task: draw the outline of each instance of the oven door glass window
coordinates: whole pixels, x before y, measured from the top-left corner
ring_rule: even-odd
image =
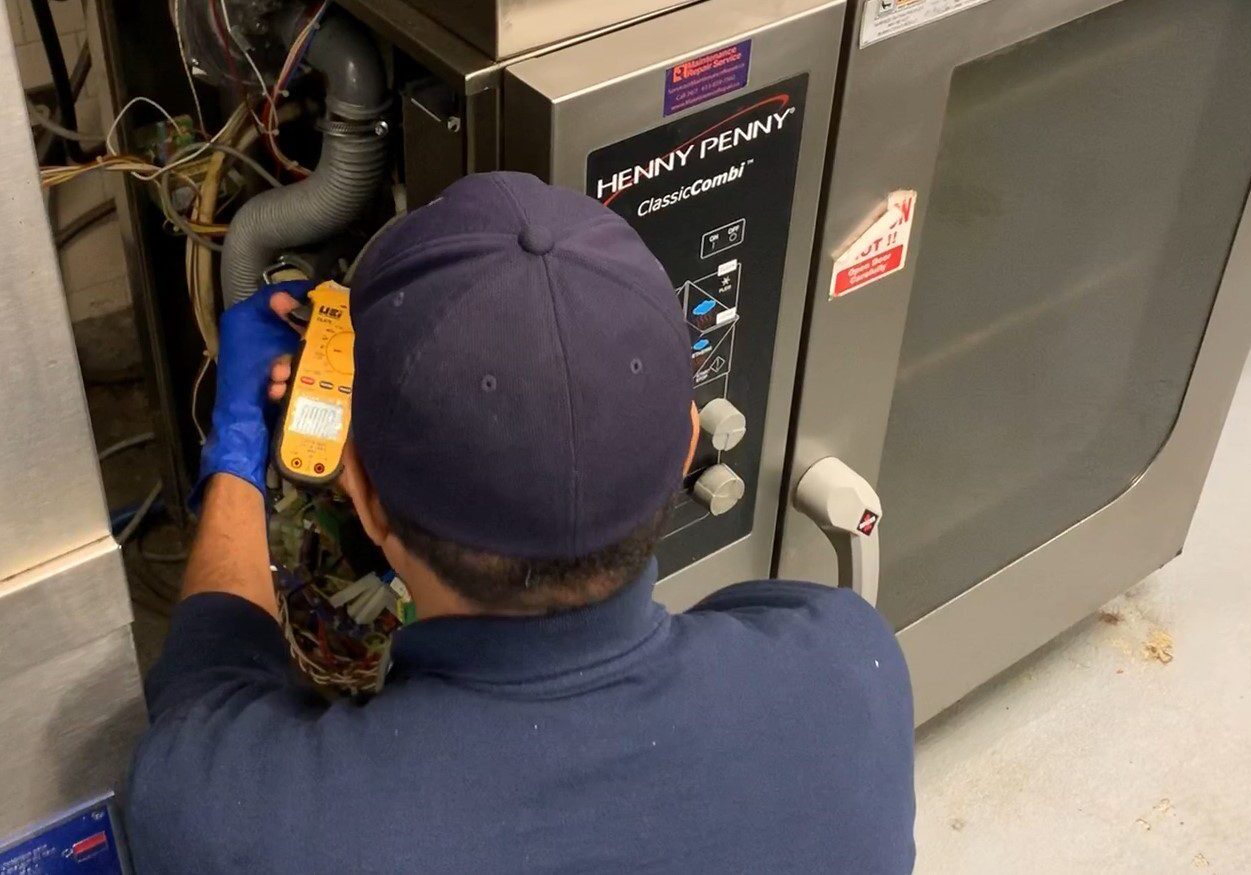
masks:
[[[1147,469],[1174,427],[1245,203],[1251,172],[1251,4],[1244,0],[1127,0],[955,70],[931,199],[925,221],[879,482],[888,524],[882,528],[883,572],[879,606],[898,629],[915,621],[1110,503]]]

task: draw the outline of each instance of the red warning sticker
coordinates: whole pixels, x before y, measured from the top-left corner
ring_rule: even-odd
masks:
[[[888,197],[884,210],[874,219],[866,230],[840,255],[835,258],[833,276],[829,299],[840,297],[901,270],[906,265],[908,248],[917,198],[917,191],[893,191]]]
[[[865,536],[871,536],[875,530],[880,518],[879,516],[870,510],[866,509],[857,527],[858,531]]]

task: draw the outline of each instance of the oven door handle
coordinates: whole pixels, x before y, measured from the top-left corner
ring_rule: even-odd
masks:
[[[828,538],[837,556],[839,585],[850,588],[871,604],[876,604],[879,578],[879,542],[877,531],[882,512],[880,499],[868,482],[842,461],[834,457],[827,457],[814,464],[801,478],[795,493],[795,506],[818,525]]]

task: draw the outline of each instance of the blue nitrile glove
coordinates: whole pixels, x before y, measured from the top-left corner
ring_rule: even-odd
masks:
[[[286,292],[298,300],[304,301],[316,284],[306,281],[291,281],[264,286],[249,298],[226,310],[221,320],[216,396],[210,433],[202,450],[199,479],[189,502],[192,510],[198,512],[206,482],[214,474],[225,473],[240,477],[265,493],[265,475],[270,452],[270,432],[278,409],[268,398],[271,368],[276,358],[296,352],[300,341],[298,333],[271,309],[270,300],[275,293]]]

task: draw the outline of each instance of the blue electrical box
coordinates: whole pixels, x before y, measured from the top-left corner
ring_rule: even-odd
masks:
[[[112,805],[113,795],[109,794],[36,826],[17,836],[0,839],[0,875],[129,875],[130,870],[121,841],[121,833],[115,824]]]

